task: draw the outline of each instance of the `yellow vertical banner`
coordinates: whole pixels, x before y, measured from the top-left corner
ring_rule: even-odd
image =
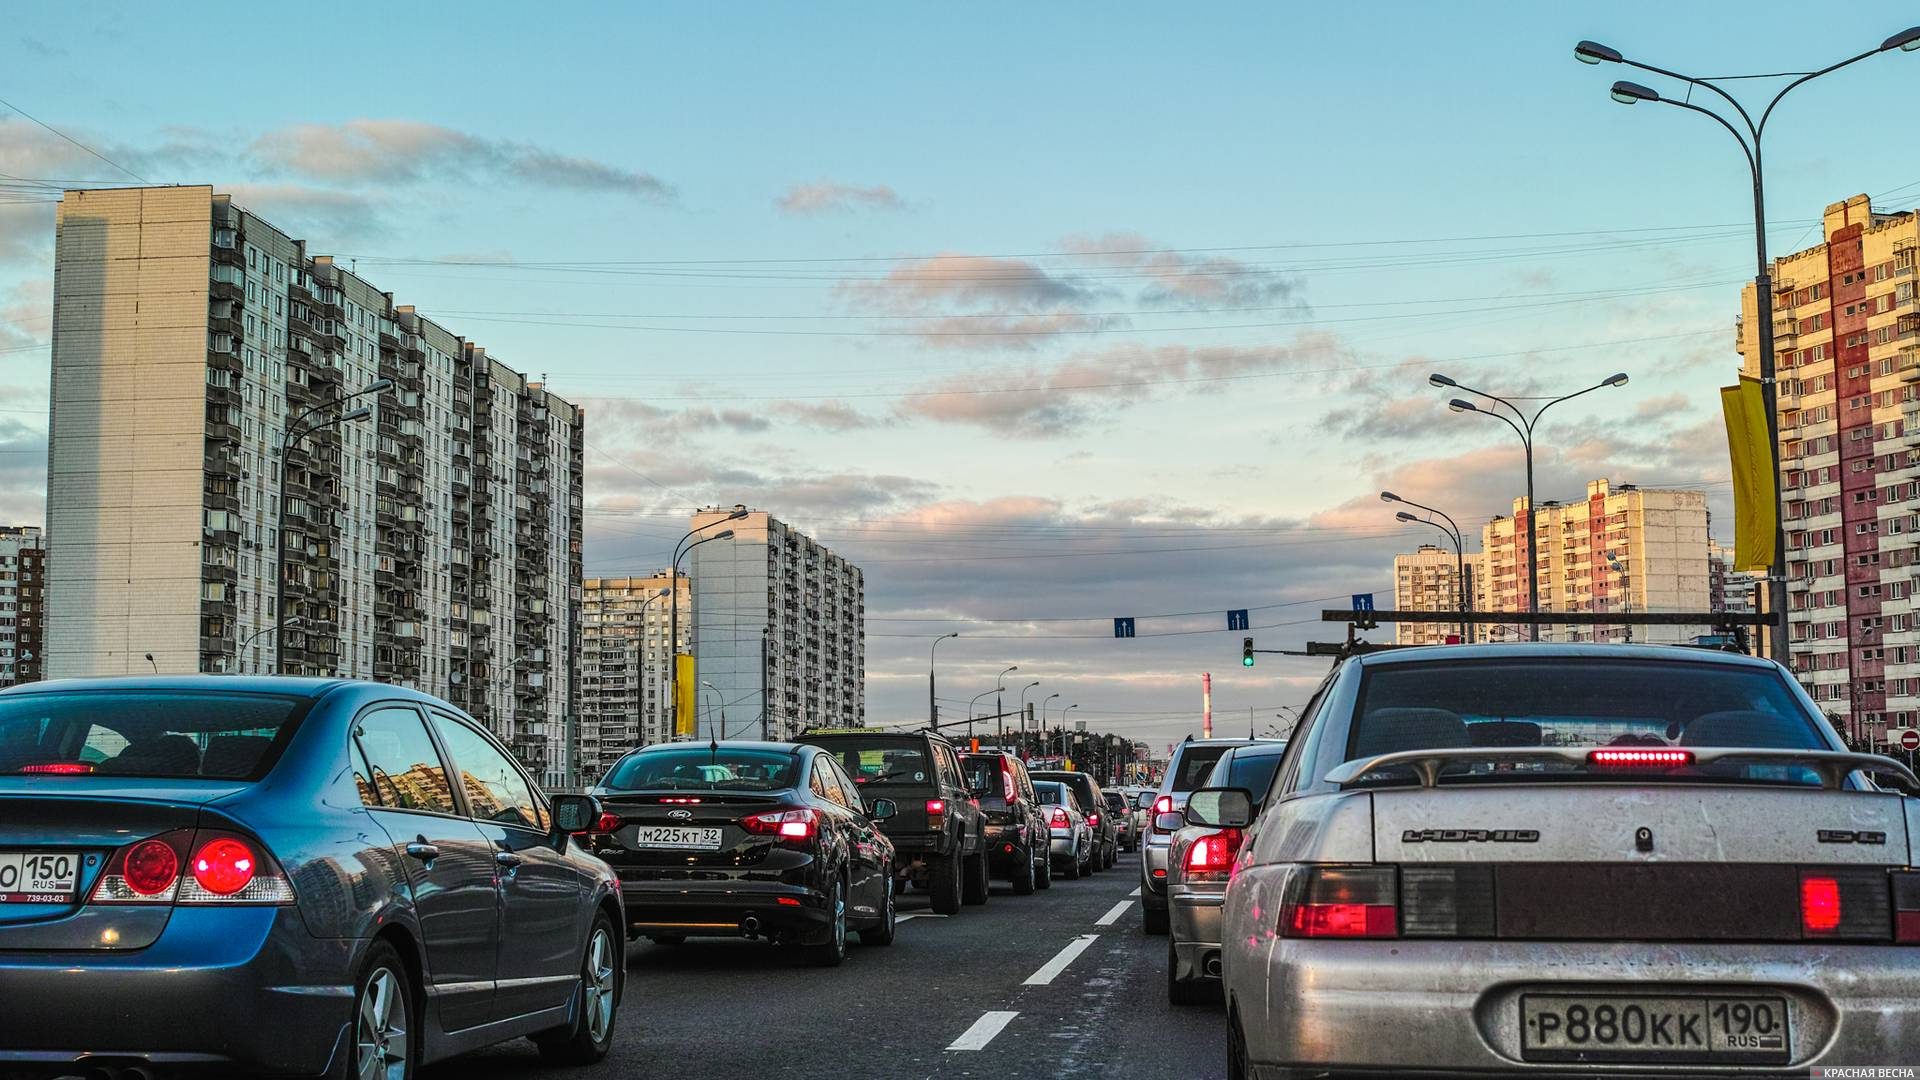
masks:
[[[695,702],[696,679],[693,655],[675,654],[673,695],[675,714],[675,736],[690,736],[695,733],[697,725]]]
[[[1778,507],[1777,478],[1773,463],[1762,386],[1759,380],[1742,376],[1738,385],[1720,389],[1730,456],[1735,512],[1735,570],[1766,571],[1774,562]]]

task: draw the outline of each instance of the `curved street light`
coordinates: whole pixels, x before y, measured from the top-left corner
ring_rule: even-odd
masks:
[[[1547,401],[1529,416],[1509,400],[1471,387],[1437,372],[1429,376],[1429,383],[1435,387],[1457,389],[1505,407],[1512,415],[1489,408],[1482,408],[1462,397],[1449,400],[1449,408],[1456,412],[1480,414],[1498,419],[1514,429],[1521,440],[1525,454],[1527,539],[1526,546],[1529,595],[1528,610],[1530,614],[1539,611],[1538,572],[1538,553],[1535,524],[1536,510],[1534,476],[1534,444],[1535,430],[1542,415],[1553,406],[1597,390],[1628,385],[1629,376],[1621,371],[1594,385]],[[1540,641],[1540,625],[1535,621],[1529,625],[1529,640]],[[1516,517],[1516,555],[1519,547],[1518,521]]]
[[[1756,266],[1755,289],[1760,384],[1768,433],[1768,452],[1775,497],[1773,551],[1768,573],[1769,613],[1775,618],[1771,655],[1783,664],[1790,661],[1784,490],[1782,484],[1771,266],[1767,252],[1764,182],[1763,134],[1774,110],[1789,93],[1808,82],[1884,52],[1920,50],[1920,25],[1891,34],[1875,47],[1815,71],[1799,73],[1767,101],[1757,121],[1743,104],[1711,78],[1694,77],[1627,58],[1618,50],[1586,39],[1575,45],[1574,58],[1586,64],[1614,63],[1674,79],[1713,93],[1728,104],[1737,115],[1741,126],[1714,110],[1685,99],[1666,98],[1647,86],[1617,80],[1610,89],[1612,99],[1623,104],[1664,103],[1709,117],[1733,135],[1749,165],[1753,204]]]
[[[725,518],[690,531],[681,541],[685,546],[676,545],[669,573],[669,591],[677,593],[678,567],[681,560],[695,548],[706,543],[731,539],[735,536],[734,530],[730,529],[694,540],[690,545],[686,543],[687,538],[713,525],[743,517],[748,513],[742,509]],[[679,604],[675,602],[669,605],[670,618],[669,637],[669,699],[668,718],[670,729],[677,732],[677,709],[678,657],[679,639],[677,629]]]
[[[930,647],[929,666],[929,727],[937,731],[938,727],[934,663],[938,644],[947,639],[960,637],[959,632],[952,632],[935,638]]]
[[[996,680],[996,745],[1004,746],[1004,709],[1003,700],[1000,695],[1005,690],[1004,681],[1007,675],[1019,670],[1017,665],[1013,665],[1002,671]]]
[[[1025,749],[1025,734],[1026,716],[1025,709],[1027,692],[1041,684],[1038,679],[1022,687],[1018,712],[1019,732],[1021,747]]]
[[[1439,529],[1451,539],[1456,552],[1456,595],[1459,610],[1463,615],[1471,609],[1464,566],[1464,538],[1459,526],[1451,516],[1435,508],[1407,500],[1390,491],[1382,490],[1379,495],[1383,502],[1406,505],[1425,511],[1445,520],[1445,526],[1430,519],[1423,519],[1405,511],[1396,512],[1396,519],[1403,522],[1427,524]],[[1460,625],[1462,643],[1471,643],[1472,639],[1468,623],[1463,619]]]

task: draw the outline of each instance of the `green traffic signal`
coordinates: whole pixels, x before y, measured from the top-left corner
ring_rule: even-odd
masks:
[[[1243,638],[1243,666],[1247,667],[1251,667],[1255,665],[1254,652],[1254,641],[1252,637]]]

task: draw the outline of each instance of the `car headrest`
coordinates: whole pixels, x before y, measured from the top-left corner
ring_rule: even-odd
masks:
[[[179,734],[167,734],[131,742],[119,754],[100,763],[96,771],[103,773],[150,773],[174,776],[190,776],[198,774],[201,762],[199,748],[190,737]]]
[[[208,777],[243,778],[252,773],[272,741],[271,737],[259,735],[219,735],[210,740],[201,764],[201,774]]]
[[[1362,758],[1402,751],[1468,747],[1473,745],[1466,725],[1457,714],[1443,709],[1420,707],[1388,707],[1369,711],[1362,717],[1353,755]]]
[[[1802,749],[1807,747],[1809,739],[1806,722],[1796,718],[1750,710],[1728,710],[1701,715],[1685,727],[1680,736],[1680,745],[1706,747],[1748,747],[1770,749]]]
[[[1541,745],[1542,728],[1538,723],[1523,721],[1489,721],[1473,723],[1466,727],[1472,744],[1477,747],[1536,747]]]

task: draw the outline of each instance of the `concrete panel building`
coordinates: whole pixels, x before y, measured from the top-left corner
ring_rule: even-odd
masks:
[[[66,191],[57,218],[47,525],[57,541],[47,561],[49,675],[76,676],[148,672],[147,653],[161,672],[274,672],[378,679],[441,694],[485,721],[549,784],[566,784],[573,767],[568,735],[577,702],[583,412],[348,270],[204,186]],[[364,405],[365,418],[328,424]]]
[[[860,570],[810,537],[757,510],[725,525],[736,533],[732,540],[703,543],[691,550],[695,631],[691,642],[700,683],[699,738],[721,731],[723,713],[727,735],[782,738],[809,726],[856,726],[864,724],[864,580]],[[690,525],[697,530],[726,518],[740,508],[699,510]]]
[[[1462,588],[1467,591],[1467,606],[1474,607],[1475,583],[1480,576],[1485,557],[1478,553],[1466,553],[1464,560],[1457,558],[1454,551],[1434,545],[1421,545],[1416,552],[1395,556],[1395,609],[1406,611],[1458,611],[1461,605]],[[1403,645],[1443,644],[1462,632],[1458,623],[1403,623],[1395,623],[1395,643]],[[1485,640],[1489,628],[1483,625],[1468,628],[1468,641]],[[1462,583],[1461,572],[1463,561],[1466,578]]]
[[[40,680],[44,672],[45,578],[45,549],[43,531],[35,527],[0,526],[0,688]]]
[[[647,577],[587,578],[583,583],[581,650],[580,762],[582,784],[593,783],[628,749],[668,740],[667,701],[672,650],[667,643],[674,621],[668,605],[669,576],[663,571]],[[690,577],[677,579],[678,630],[683,648],[693,631]]]

